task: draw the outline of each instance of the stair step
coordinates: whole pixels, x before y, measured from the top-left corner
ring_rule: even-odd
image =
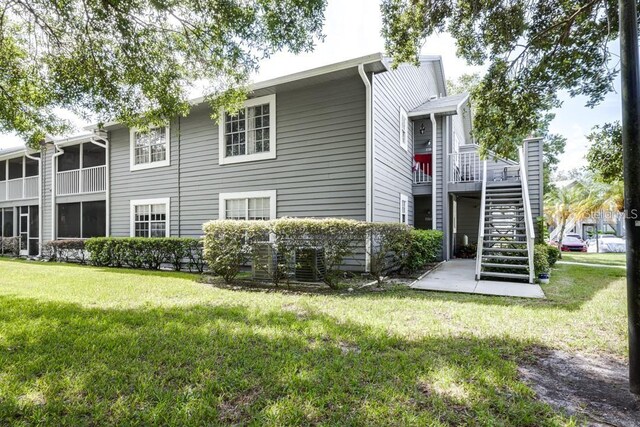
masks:
[[[497,263],[488,263],[482,262],[481,266],[485,267],[500,268],[505,268],[524,269],[528,269],[528,265],[517,264]]]
[[[485,236],[496,237],[502,237],[519,238],[517,237],[525,238],[526,236],[526,234],[522,234],[500,233],[485,233]]]
[[[525,245],[528,243],[525,241],[520,241],[494,240],[484,240],[483,242],[486,244],[498,244],[521,245]]]
[[[509,226],[513,223],[508,223],[504,222],[506,223],[499,223],[495,224],[491,227],[489,227],[485,226],[485,231],[499,230],[508,231],[525,231],[527,227],[515,227]],[[504,226],[505,227],[500,227],[500,226]]]
[[[484,259],[506,260],[523,261],[528,261],[528,257],[526,256],[515,256],[497,255],[483,254],[482,257]]]
[[[527,274],[514,273],[494,272],[488,272],[482,271],[480,274],[481,278],[484,276],[490,277],[509,278],[516,279],[529,280],[529,275]]]
[[[505,197],[502,195],[487,195],[486,200],[486,202],[501,202],[514,201],[519,202],[521,203],[523,199],[521,196],[517,197]]]
[[[492,196],[509,197],[511,196],[522,197],[522,192],[513,192],[493,191],[487,190],[486,197]]]
[[[521,253],[525,253],[529,251],[527,249],[515,248],[492,247],[483,247],[482,249],[483,255],[486,255],[483,253],[487,252],[508,252]]]

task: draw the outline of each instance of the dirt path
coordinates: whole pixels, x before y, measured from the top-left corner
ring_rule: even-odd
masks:
[[[540,399],[558,409],[564,410],[573,415],[586,417],[588,426],[620,426],[631,427],[640,426],[640,397],[630,394],[628,384],[628,370],[626,364],[614,359],[570,354],[565,352],[540,350],[534,363],[519,367],[521,376],[536,392]]]

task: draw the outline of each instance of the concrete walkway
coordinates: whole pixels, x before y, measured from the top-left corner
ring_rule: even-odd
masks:
[[[453,260],[443,263],[424,277],[411,284],[411,288],[423,290],[453,292],[514,297],[533,298],[546,298],[543,292],[540,285],[517,282],[483,280],[479,281],[475,280],[475,260]]]

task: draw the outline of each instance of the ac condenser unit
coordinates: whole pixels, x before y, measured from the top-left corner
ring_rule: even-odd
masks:
[[[263,280],[271,280],[278,266],[278,262],[282,262],[276,251],[270,243],[259,243],[255,245],[255,256],[252,265],[252,274],[254,279]]]
[[[323,248],[300,248],[296,250],[295,257],[296,262],[295,277],[296,280],[304,282],[318,282],[323,280],[326,272],[325,263],[325,253]]]

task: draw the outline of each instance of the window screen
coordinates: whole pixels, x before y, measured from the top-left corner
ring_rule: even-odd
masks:
[[[9,179],[15,179],[22,178],[23,174],[23,159],[24,158],[20,157],[19,158],[15,158],[11,159],[8,160],[9,166]]]
[[[82,202],[82,237],[87,238],[105,236],[106,234],[106,201],[95,201],[93,202]]]
[[[67,203],[65,204],[58,204],[58,228],[57,232],[58,238],[80,238],[81,236],[80,222],[81,214],[81,207],[80,203]]]
[[[82,143],[83,159],[83,168],[88,168],[97,166],[101,166],[106,164],[106,158],[105,149],[96,145],[92,143]]]
[[[58,171],[63,171],[74,170],[79,169],[80,165],[80,147],[78,144],[73,146],[69,146],[64,148],[64,154],[60,155],[57,159],[58,163]]]

